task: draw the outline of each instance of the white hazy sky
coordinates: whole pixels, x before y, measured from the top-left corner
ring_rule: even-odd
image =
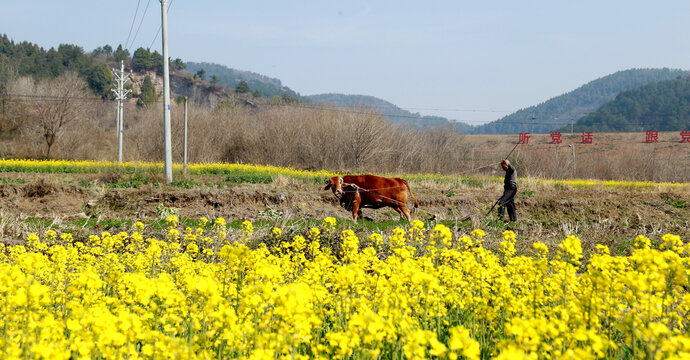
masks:
[[[299,94],[339,93],[375,96],[422,115],[438,115],[474,124],[490,121],[572,90],[588,82],[615,72],[632,68],[659,68],[690,69],[690,1],[587,0],[509,1],[403,1],[350,0],[346,1],[283,1],[171,0],[168,15],[170,57],[194,62],[212,62],[277,78]],[[33,0],[0,0],[0,31],[16,42],[29,41],[47,49],[63,43],[76,44],[89,51],[103,45],[127,44],[131,53],[140,46],[161,51],[159,0],[94,1],[88,0],[41,1]]]

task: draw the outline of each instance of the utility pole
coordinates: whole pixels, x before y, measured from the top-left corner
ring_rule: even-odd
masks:
[[[183,168],[184,176],[187,176],[187,150],[188,128],[188,105],[187,101],[188,99],[186,95],[184,98],[184,139],[183,144],[184,142],[183,163]]]
[[[575,119],[571,118],[571,134],[574,133],[574,120]]]
[[[575,178],[576,174],[576,170],[575,153],[575,148],[574,144],[572,144],[568,146],[572,148],[573,166],[573,178]]]
[[[162,20],[162,51],[164,86],[164,97],[163,101],[164,111],[164,138],[165,166],[166,182],[170,184],[173,180],[172,173],[172,161],[171,138],[171,114],[169,74],[169,61],[168,50],[167,27],[167,5],[166,7],[167,0],[160,0],[161,4]]]
[[[534,129],[535,121],[536,117],[534,116],[532,116],[532,123],[531,134],[534,134]]]
[[[123,85],[127,82],[127,78],[131,73],[125,75],[124,68],[124,62],[121,60],[121,67],[119,71],[112,69],[114,75],[116,80],[116,84],[117,88],[112,90],[115,94],[115,98],[117,101],[117,107],[116,128],[118,136],[118,162],[122,162],[122,153],[123,131],[123,103],[127,96],[132,90],[125,90]]]

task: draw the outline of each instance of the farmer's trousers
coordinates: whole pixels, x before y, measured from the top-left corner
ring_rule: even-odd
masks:
[[[505,209],[507,209],[510,221],[515,222],[517,221],[515,206],[514,202],[514,198],[517,192],[517,184],[512,182],[508,185],[504,185],[504,193],[498,202],[499,205],[498,210],[499,216],[501,219],[503,218]]]

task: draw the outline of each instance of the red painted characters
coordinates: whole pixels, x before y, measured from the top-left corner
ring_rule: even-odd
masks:
[[[417,200],[413,195],[408,183],[404,179],[398,178],[388,178],[371,175],[346,175],[341,177],[337,176],[332,177],[327,180],[327,184],[324,190],[331,189],[343,207],[352,212],[354,221],[362,217],[361,208],[367,208],[378,209],[384,207],[390,207],[395,209],[399,213],[401,217],[406,217],[410,221],[410,212],[407,206],[407,194],[408,190],[414,202],[414,207],[418,209],[419,205]]]

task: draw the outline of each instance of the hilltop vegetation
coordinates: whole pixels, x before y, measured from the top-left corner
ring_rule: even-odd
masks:
[[[667,131],[690,130],[690,79],[684,77],[676,79],[653,83],[621,93],[612,101],[605,104],[596,111],[582,118],[576,123],[575,128],[579,131],[639,131],[650,130]]]
[[[196,73],[202,70],[206,78],[210,80],[215,76],[217,80],[215,82],[219,84],[227,86],[233,89],[237,88],[241,82],[245,82],[248,86],[251,92],[257,91],[259,95],[265,97],[282,96],[284,93],[293,98],[298,98],[299,96],[295,91],[283,85],[279,79],[272,78],[252,72],[232,69],[222,65],[210,63],[206,63],[186,62],[188,72]]]
[[[119,67],[121,61],[125,62],[127,67],[136,72],[151,72],[162,73],[162,55],[156,51],[151,52],[147,49],[138,48],[131,57],[129,51],[120,45],[114,50],[112,46],[108,45],[100,47],[89,53],[85,52],[83,48],[73,44],[60,44],[57,49],[51,48],[47,50],[35,44],[25,41],[16,43],[4,34],[0,39],[0,95],[6,95],[7,85],[13,78],[22,77],[30,77],[38,81],[54,79],[68,72],[75,73],[87,83],[90,90],[95,95],[105,99],[112,96],[111,90],[114,78],[110,67]],[[182,70],[185,66],[180,58],[171,61],[171,70]]]
[[[548,100],[543,103],[523,109],[497,120],[484,125],[474,126],[436,116],[424,116],[401,109],[393,104],[372,96],[333,94],[324,94],[305,96],[308,101],[345,107],[368,108],[376,110],[395,123],[425,130],[438,127],[449,126],[463,134],[507,134],[523,132],[547,133],[579,119],[595,111],[605,104],[615,99],[620,93],[649,84],[688,76],[688,71],[663,68],[665,69],[632,69],[618,72],[595,80],[567,93]],[[625,100],[630,104],[640,97],[644,97],[648,101],[664,103],[668,113],[681,114],[684,108],[677,102],[669,103],[663,99],[664,92],[650,88],[640,89],[651,93],[643,95],[639,94]],[[601,131],[629,131],[633,128],[621,124],[620,119],[616,120],[612,117],[599,118],[599,123],[612,122],[607,126],[587,127],[587,129],[597,129]],[[675,121],[666,122],[665,130],[681,130],[688,120],[679,119]],[[630,108],[618,115],[637,114]],[[676,105],[680,107],[670,109]]]
[[[418,113],[413,113],[400,108],[389,102],[372,96],[358,95],[350,95],[329,93],[325,94],[311,95],[302,97],[309,103],[333,105],[339,107],[361,109],[374,110],[380,112],[382,115],[396,124],[402,125],[421,130],[427,130],[440,127],[450,127],[461,133],[468,133],[472,126],[463,123],[451,121],[443,117],[435,116],[423,116]]]
[[[87,55],[82,48],[75,45],[61,44],[57,49],[53,48],[46,50],[34,44],[25,41],[16,44],[5,35],[0,38],[0,87],[0,95],[4,95],[7,83],[13,76],[30,76],[36,79],[53,79],[68,71],[76,72],[87,81],[92,91],[97,95],[104,97],[108,95],[110,87],[113,81],[113,76],[108,66]]]
[[[570,123],[572,118],[576,121],[580,118],[598,109],[622,92],[653,83],[687,76],[690,72],[682,70],[665,69],[633,69],[620,71],[593,81],[565,94],[553,98],[541,104],[526,108],[493,122],[473,128],[473,134],[517,133],[521,132],[546,133]],[[629,131],[627,127],[611,124],[611,126],[598,128],[610,131]],[[661,94],[652,92],[644,97],[650,98]],[[623,114],[632,113],[627,111]]]

